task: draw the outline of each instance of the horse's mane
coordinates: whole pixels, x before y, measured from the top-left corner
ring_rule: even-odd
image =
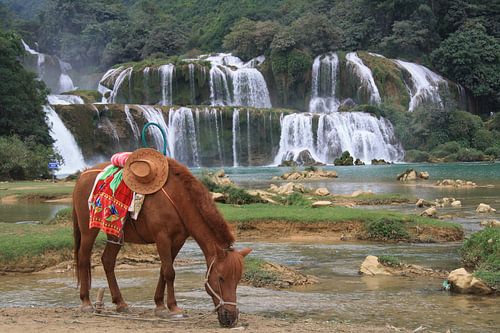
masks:
[[[169,158],[168,160],[169,164],[170,172],[179,178],[188,192],[191,198],[203,219],[212,231],[217,239],[222,243],[224,248],[230,247],[236,240],[230,230],[229,226],[224,219],[216,206],[209,191],[205,187],[185,166],[174,160]]]

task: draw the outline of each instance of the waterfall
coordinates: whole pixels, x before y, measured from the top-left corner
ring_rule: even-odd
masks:
[[[47,105],[43,107],[43,108],[47,116],[47,123],[50,129],[50,134],[54,142],[54,147],[59,153],[63,157],[64,161],[61,167],[56,173],[59,175],[71,174],[83,169],[86,167],[82,153],[76,142],[74,137],[64,124],[53,108]]]
[[[238,151],[237,147],[238,139],[240,135],[239,115],[239,111],[236,107],[233,111],[232,122],[232,141],[233,163],[233,167],[238,167]]]
[[[218,106],[231,105],[233,104],[228,85],[226,74],[218,65],[212,65],[210,72],[210,98],[212,106]]]
[[[214,119],[215,127],[215,133],[217,144],[219,159],[221,162],[221,166],[223,166],[224,156],[221,144],[219,129],[218,118],[218,113],[217,109],[211,109],[209,112],[209,117]]]
[[[198,150],[196,129],[192,109],[184,107],[182,107],[176,110],[172,109],[169,111],[168,132],[168,143],[172,157],[185,164],[193,166],[200,166],[198,154]]]
[[[73,95],[48,95],[47,98],[50,105],[61,105],[80,104],[84,104],[84,103],[83,99],[79,96]]]
[[[121,67],[109,69],[103,76],[100,81],[97,88],[98,92],[102,95],[102,98],[101,103],[108,103],[108,101],[109,97],[105,97],[110,95],[112,91],[111,89],[107,88],[104,84],[108,81],[109,81],[111,77],[113,77],[123,69],[122,65]]]
[[[173,91],[172,87],[173,85],[173,77],[175,66],[171,64],[166,64],[168,65],[163,65],[158,68],[160,74],[161,80],[162,101],[160,101],[160,105],[172,105]]]
[[[136,107],[142,111],[143,115],[147,122],[153,122],[158,124],[165,132],[168,138],[169,134],[168,131],[168,127],[163,116],[162,110],[149,105],[136,105]],[[159,129],[154,127],[147,128],[152,135],[155,142],[156,147],[159,151],[163,151],[163,147],[164,143],[163,141],[163,137]],[[173,152],[169,151],[168,142],[167,143],[167,154],[171,157]]]
[[[347,150],[354,158],[358,158],[366,163],[370,163],[372,159],[384,159],[388,161],[397,161],[403,159],[403,151],[401,145],[397,142],[392,125],[383,118],[378,119],[370,114],[358,112],[335,112],[335,113],[315,115],[308,113],[303,113],[287,115],[283,118],[279,150],[274,163],[279,164],[287,160],[298,160],[301,152],[307,151],[314,160],[324,163],[333,163],[333,159],[340,156],[342,152]],[[317,117],[318,125],[315,133],[313,124],[314,117]]]
[[[369,99],[370,103],[375,104],[381,103],[381,98],[377,87],[373,78],[371,70],[365,65],[355,52],[351,52],[346,55],[347,64],[351,67],[354,74],[356,74],[361,81],[362,85],[358,90],[364,87],[368,92],[370,96]]]
[[[210,92],[211,104],[215,106],[223,105],[248,106],[262,108],[270,108],[272,107],[266,82],[263,76],[255,67],[263,62],[265,58],[263,56],[253,59],[244,64],[240,59],[229,54],[221,54],[223,53],[208,57],[205,59],[211,62],[210,79]],[[232,90],[230,90],[230,81]]]
[[[120,72],[116,78],[113,86],[113,90],[110,92],[109,97],[106,102],[109,103],[117,103],[116,98],[120,90],[120,88],[122,84],[125,80],[127,77],[130,81],[130,77],[134,68],[130,67],[122,70],[123,66],[111,73],[107,72],[101,81],[101,82],[112,75],[116,74],[117,71],[120,70]]]
[[[193,63],[191,63],[188,65],[189,75],[190,95],[190,102],[192,105],[196,104],[196,98],[195,79],[195,75],[194,70],[195,72],[195,67]]]
[[[58,59],[61,72],[59,79],[59,92],[64,92],[73,91],[77,89],[74,85],[72,80],[70,76],[66,73],[72,69],[71,65],[69,63],[61,61],[62,60]]]
[[[37,55],[37,74],[39,79],[42,80],[44,75],[45,54],[37,52],[36,50],[30,48],[30,46],[26,44],[24,40],[22,38],[21,40],[22,44],[25,50],[26,51],[31,54],[36,55]]]
[[[340,103],[336,96],[336,86],[339,60],[337,54],[333,53],[330,53],[323,56],[316,57],[313,64],[312,73],[312,94],[309,106],[309,111],[317,113],[326,113],[338,111],[338,108]]]
[[[140,132],[138,127],[130,112],[129,106],[125,104],[124,108],[124,112],[126,116],[126,120],[130,127],[136,141],[139,141],[140,136]]]
[[[408,110],[413,112],[417,107],[425,102],[430,102],[442,105],[442,101],[439,92],[439,85],[447,85],[446,80],[439,75],[433,72],[424,66],[400,60],[394,60],[395,63],[410,73],[411,82],[409,91],[411,98]]]

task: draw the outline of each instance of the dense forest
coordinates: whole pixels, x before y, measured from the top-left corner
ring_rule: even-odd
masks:
[[[330,51],[366,50],[423,64],[462,85],[474,98],[485,124],[469,114],[458,114],[456,110],[411,115],[396,115],[390,110],[380,110],[399,127],[413,127],[414,131],[402,138],[405,148],[429,150],[448,142],[458,142],[484,151],[498,141],[499,116],[492,120],[487,118],[500,109],[500,2],[483,0],[246,0],[239,1],[225,0],[106,0],[0,0],[1,41],[23,38],[42,52],[56,55],[82,73],[98,73],[118,63],[182,55],[192,57],[203,53],[224,51],[231,52],[245,60],[263,54],[269,58],[275,72],[283,73],[291,81],[301,79],[296,74],[311,66],[312,59],[319,54]],[[14,133],[3,125],[1,135],[15,134],[18,139],[29,135]],[[458,124],[463,121],[475,130],[472,134]],[[2,60],[1,67],[14,65]],[[36,100],[40,109],[42,104],[40,95]],[[9,58],[19,56],[16,50]],[[43,93],[43,86],[34,88]],[[2,45],[2,51],[11,44]]]

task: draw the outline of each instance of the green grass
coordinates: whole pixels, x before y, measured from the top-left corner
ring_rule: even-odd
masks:
[[[0,197],[13,196],[17,196],[21,198],[54,198],[69,195],[72,193],[74,186],[74,182],[66,182],[60,181],[53,183],[50,181],[18,181],[14,182],[6,182],[0,183]]]
[[[0,223],[0,264],[7,265],[17,263],[21,261],[30,264],[35,264],[44,261],[43,256],[50,252],[58,252],[69,258],[72,256],[73,242],[73,228],[69,225],[45,225],[41,224],[29,225],[23,225],[8,223]],[[100,243],[105,239],[102,232],[100,235]]]
[[[467,267],[475,269],[474,275],[481,279],[490,286],[500,291],[500,228],[494,228],[488,227],[481,231],[474,233],[464,243],[460,251],[462,258],[462,260]]]
[[[380,263],[384,264],[385,265],[393,267],[397,267],[401,265],[401,263],[400,259],[394,256],[390,255],[382,255],[378,257]]]
[[[459,224],[447,222],[429,218],[389,211],[377,210],[369,210],[357,208],[335,207],[327,207],[315,208],[299,206],[285,206],[261,204],[253,204],[241,206],[236,206],[224,204],[219,204],[218,207],[228,221],[235,222],[242,222],[258,220],[278,220],[294,222],[304,222],[308,223],[321,222],[344,222],[348,221],[369,222],[381,219],[388,219],[398,221],[412,225],[427,225],[448,228],[460,228]]]
[[[257,287],[262,286],[266,286],[275,283],[279,278],[277,275],[264,269],[265,261],[261,259],[252,257],[245,257],[245,270],[243,275],[243,279],[248,282]]]

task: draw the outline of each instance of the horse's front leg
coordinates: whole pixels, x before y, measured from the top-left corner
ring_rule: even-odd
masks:
[[[171,313],[180,313],[181,309],[177,305],[174,289],[175,272],[173,265],[173,261],[179,249],[175,249],[173,254],[171,242],[167,235],[159,236],[156,241],[157,250],[161,260],[161,270],[154,298],[156,305],[155,313],[157,316],[164,317],[170,316]],[[165,285],[167,288],[167,306],[170,313],[166,311],[165,302],[164,304]]]
[[[122,246],[117,242],[119,241],[117,237],[111,236],[108,235],[108,242],[107,242],[103,253],[101,259],[105,272],[110,290],[112,301],[116,306],[116,312],[128,312],[129,310],[127,303],[124,300],[121,294],[116,278],[114,270],[115,269],[116,261],[117,256]]]

